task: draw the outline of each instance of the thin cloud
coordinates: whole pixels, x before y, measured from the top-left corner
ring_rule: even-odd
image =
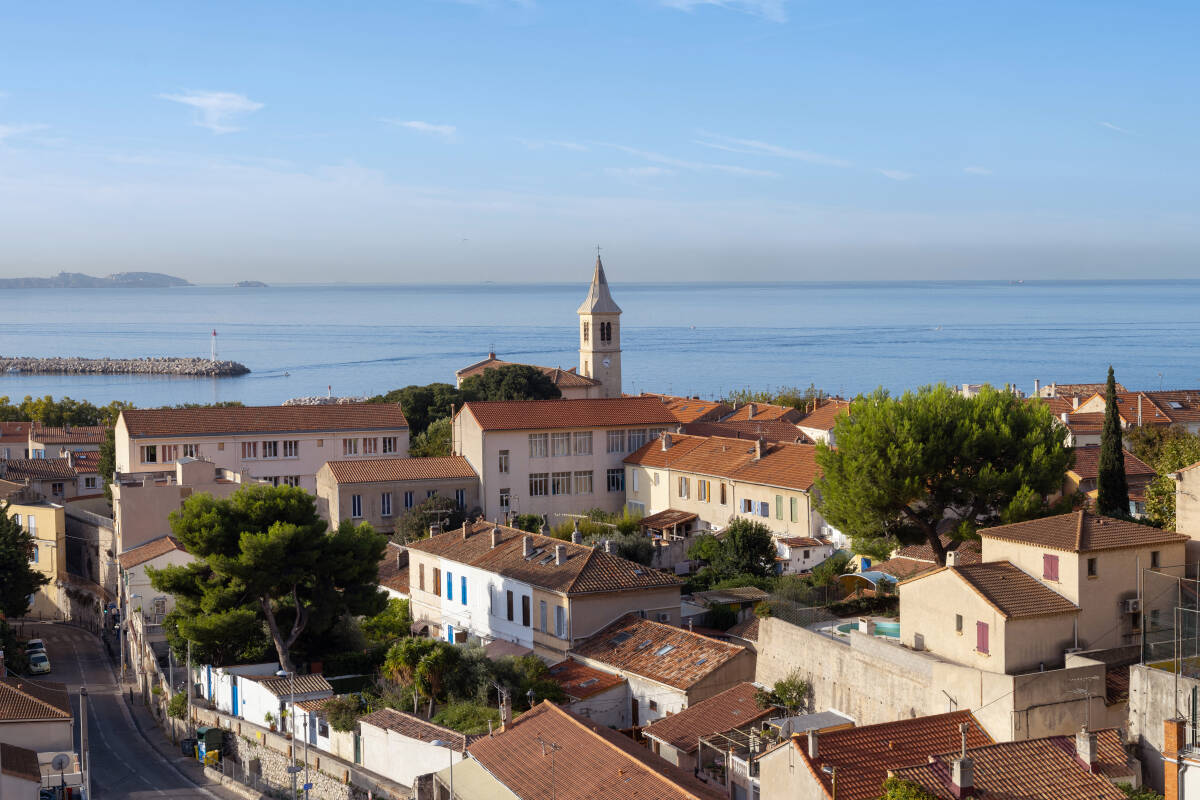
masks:
[[[1106,121],[1102,121],[1097,124],[1103,127],[1127,135],[1132,135],[1132,131],[1128,130]]]
[[[251,100],[244,95],[230,92],[190,90],[180,94],[159,94],[159,98],[190,106],[197,111],[196,125],[206,128],[216,134],[236,132],[241,129],[231,124],[234,119],[242,115],[254,112],[264,107],[262,103]]]
[[[964,173],[975,175],[989,175],[993,174],[992,170],[984,167],[976,166],[968,166],[963,169]]]
[[[575,142],[556,140],[532,140],[519,137],[515,140],[530,150],[537,150],[551,147],[580,152],[585,152],[589,150],[587,146]]]
[[[0,143],[3,143],[8,138],[21,136],[25,134],[45,129],[48,126],[41,124],[0,124]]]
[[[850,161],[810,151],[789,148],[757,140],[736,138],[701,131],[699,135],[704,138],[693,140],[696,144],[715,149],[744,154],[767,155],[829,166],[844,167],[852,166]]]
[[[892,169],[877,169],[878,173],[892,180],[899,181],[906,181],[914,177],[914,174],[905,171]]]
[[[643,166],[639,167],[613,167],[605,168],[605,173],[615,177],[627,179],[639,179],[668,176],[675,174],[674,170],[663,167],[655,166]]]
[[[400,127],[426,134],[438,136],[448,139],[453,138],[456,134],[456,126],[447,124],[436,124],[418,120],[410,120],[406,121],[389,119],[384,122]]]
[[[678,10],[690,12],[699,7],[717,7],[763,18],[773,22],[782,23],[787,21],[785,6],[786,0],[660,0],[661,5]]]
[[[608,146],[621,151],[644,159],[653,163],[685,170],[699,172],[712,171],[744,176],[765,177],[778,177],[778,173],[772,171],[752,169],[731,165],[695,162],[680,159],[653,152],[616,144],[609,144]]]

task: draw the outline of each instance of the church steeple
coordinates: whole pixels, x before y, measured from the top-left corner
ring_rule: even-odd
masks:
[[[579,308],[577,314],[611,313],[618,314],[622,311],[612,299],[599,253],[597,253],[594,275],[586,298]]]
[[[611,397],[621,397],[621,379],[620,309],[612,298],[597,247],[597,255],[593,277],[586,298],[577,311],[580,319],[580,357],[579,374],[599,381],[598,394],[588,396]]]

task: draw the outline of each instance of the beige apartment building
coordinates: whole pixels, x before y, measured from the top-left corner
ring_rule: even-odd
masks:
[[[46,426],[36,421],[31,423],[28,435],[28,450],[30,458],[54,458],[64,456],[68,453],[98,452],[109,430],[106,426],[66,426],[62,427]]]
[[[466,403],[453,419],[454,454],[464,457],[480,477],[481,506],[487,519],[506,519],[508,514],[538,514],[548,517],[552,525],[558,515],[575,514],[597,507],[615,513],[624,507],[627,487],[623,458],[677,425],[674,415],[658,397],[649,397]]]
[[[29,560],[34,568],[49,578],[49,582],[43,586],[34,594],[29,616],[41,619],[67,619],[70,612],[70,602],[66,592],[68,582],[66,563],[66,522],[63,505],[43,501],[33,492],[27,490],[11,494],[8,499],[8,514],[30,533],[34,541]]]
[[[396,520],[409,510],[436,495],[452,500],[458,508],[467,511],[480,508],[479,478],[466,459],[460,456],[447,457],[374,459],[352,461],[340,460],[326,462],[318,472],[316,478],[319,511],[334,527],[343,520],[369,523],[378,531],[390,533],[395,530]]]
[[[627,504],[634,513],[656,514],[670,509],[698,517],[698,529],[723,529],[735,518],[742,517],[763,523],[779,537],[813,537],[826,534],[827,527],[812,503],[813,484],[818,474],[814,445],[773,443],[715,436],[708,437],[668,434],[644,446],[625,459],[625,483]]]
[[[314,493],[317,472],[326,461],[336,459],[349,460],[408,456],[409,426],[398,404],[357,403],[336,405],[124,410],[116,425],[116,470],[123,474],[159,472],[180,458],[202,458],[221,468],[261,481],[298,486]]]

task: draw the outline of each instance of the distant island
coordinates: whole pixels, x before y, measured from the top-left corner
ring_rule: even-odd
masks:
[[[165,274],[149,272],[125,272],[111,274],[105,277],[95,277],[80,273],[61,272],[57,275],[49,278],[22,278],[0,279],[0,288],[7,289],[38,288],[164,288],[193,285],[186,280]]]
[[[244,281],[240,281],[234,284],[236,288],[268,288],[268,285],[264,282],[252,280],[248,280]]]

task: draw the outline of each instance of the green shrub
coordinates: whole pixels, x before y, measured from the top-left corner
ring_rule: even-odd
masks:
[[[493,726],[498,727],[500,722],[500,714],[496,708],[475,703],[467,702],[455,702],[444,707],[433,716],[433,722],[464,734],[483,734],[489,731],[488,723],[491,722]]]
[[[173,718],[182,720],[186,718],[187,708],[187,696],[185,692],[178,692],[172,696],[168,704],[167,711],[168,715]]]

